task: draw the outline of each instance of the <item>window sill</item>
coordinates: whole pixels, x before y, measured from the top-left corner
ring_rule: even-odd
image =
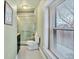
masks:
[[[49,49],[45,48],[43,48],[44,52],[48,58],[49,59],[49,58],[52,59],[60,59],[58,57],[51,53]]]
[[[42,48],[44,49],[44,53],[45,53],[47,57],[50,57],[50,59],[66,59],[64,56],[56,52],[58,51],[54,50],[52,51],[46,48]]]
[[[65,30],[70,31],[74,31],[74,29],[72,28],[52,28],[55,30]]]

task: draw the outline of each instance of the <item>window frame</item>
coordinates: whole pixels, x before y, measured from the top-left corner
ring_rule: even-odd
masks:
[[[61,3],[55,7],[55,20],[54,18],[55,23],[54,26],[53,26],[50,28],[51,23],[50,25],[51,20],[50,17],[51,17],[50,14],[51,13],[50,10],[50,5],[48,8],[48,20],[49,18],[48,25],[48,49],[53,53],[51,54],[55,54],[54,55],[57,59],[61,58],[61,55],[57,54],[59,53],[55,51],[56,50],[51,51],[50,46],[49,42],[50,44],[50,34],[52,30],[54,33],[55,40],[54,38],[55,41],[56,37],[56,30],[60,30],[67,31],[74,31],[74,28],[57,28],[56,25],[56,20],[57,22],[56,17],[56,13],[57,15],[56,11],[56,7],[60,5]],[[62,3],[63,3],[63,2],[62,1]],[[74,34],[74,33],[73,32],[73,34]],[[73,36],[73,38],[74,38],[74,37]]]
[[[52,59],[55,57],[55,59],[59,59],[60,58],[60,59],[64,59],[60,54],[57,53],[55,50],[52,51],[49,49],[49,45],[48,44],[51,43],[49,42],[49,34],[48,33],[51,33],[53,31],[53,27],[54,29],[58,29],[54,27],[52,25],[51,30],[50,27],[48,25],[50,25],[50,24],[48,24],[50,21],[48,9],[49,10],[49,8],[51,6],[52,3],[54,4],[52,6],[55,7],[66,0],[54,0],[53,2],[52,0],[49,1],[46,1],[45,5],[44,5],[44,9],[43,10],[44,10],[44,44],[43,44],[44,46],[43,46],[43,50],[45,54],[49,58],[49,57]],[[68,30],[68,29],[65,29],[65,30]],[[70,30],[73,30],[73,29],[70,29]],[[60,29],[58,28],[60,30]],[[63,30],[63,29],[62,29]],[[50,30],[50,31],[49,31]]]

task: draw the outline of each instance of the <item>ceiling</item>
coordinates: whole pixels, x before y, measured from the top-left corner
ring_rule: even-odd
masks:
[[[33,11],[37,6],[41,0],[18,0],[17,3],[17,11]],[[27,6],[25,7],[29,9],[23,9],[23,6]],[[29,7],[31,8],[28,8]]]

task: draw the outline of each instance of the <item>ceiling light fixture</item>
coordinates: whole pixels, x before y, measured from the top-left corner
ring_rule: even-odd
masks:
[[[23,5],[22,8],[25,9],[31,9],[31,7],[27,5]]]
[[[27,7],[25,6],[22,7],[23,9],[27,9]]]

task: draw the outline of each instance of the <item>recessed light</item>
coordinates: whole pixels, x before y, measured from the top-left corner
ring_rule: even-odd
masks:
[[[23,5],[22,8],[25,9],[31,9],[31,7],[27,5]]]
[[[22,7],[23,9],[27,9],[27,7],[25,6]]]

